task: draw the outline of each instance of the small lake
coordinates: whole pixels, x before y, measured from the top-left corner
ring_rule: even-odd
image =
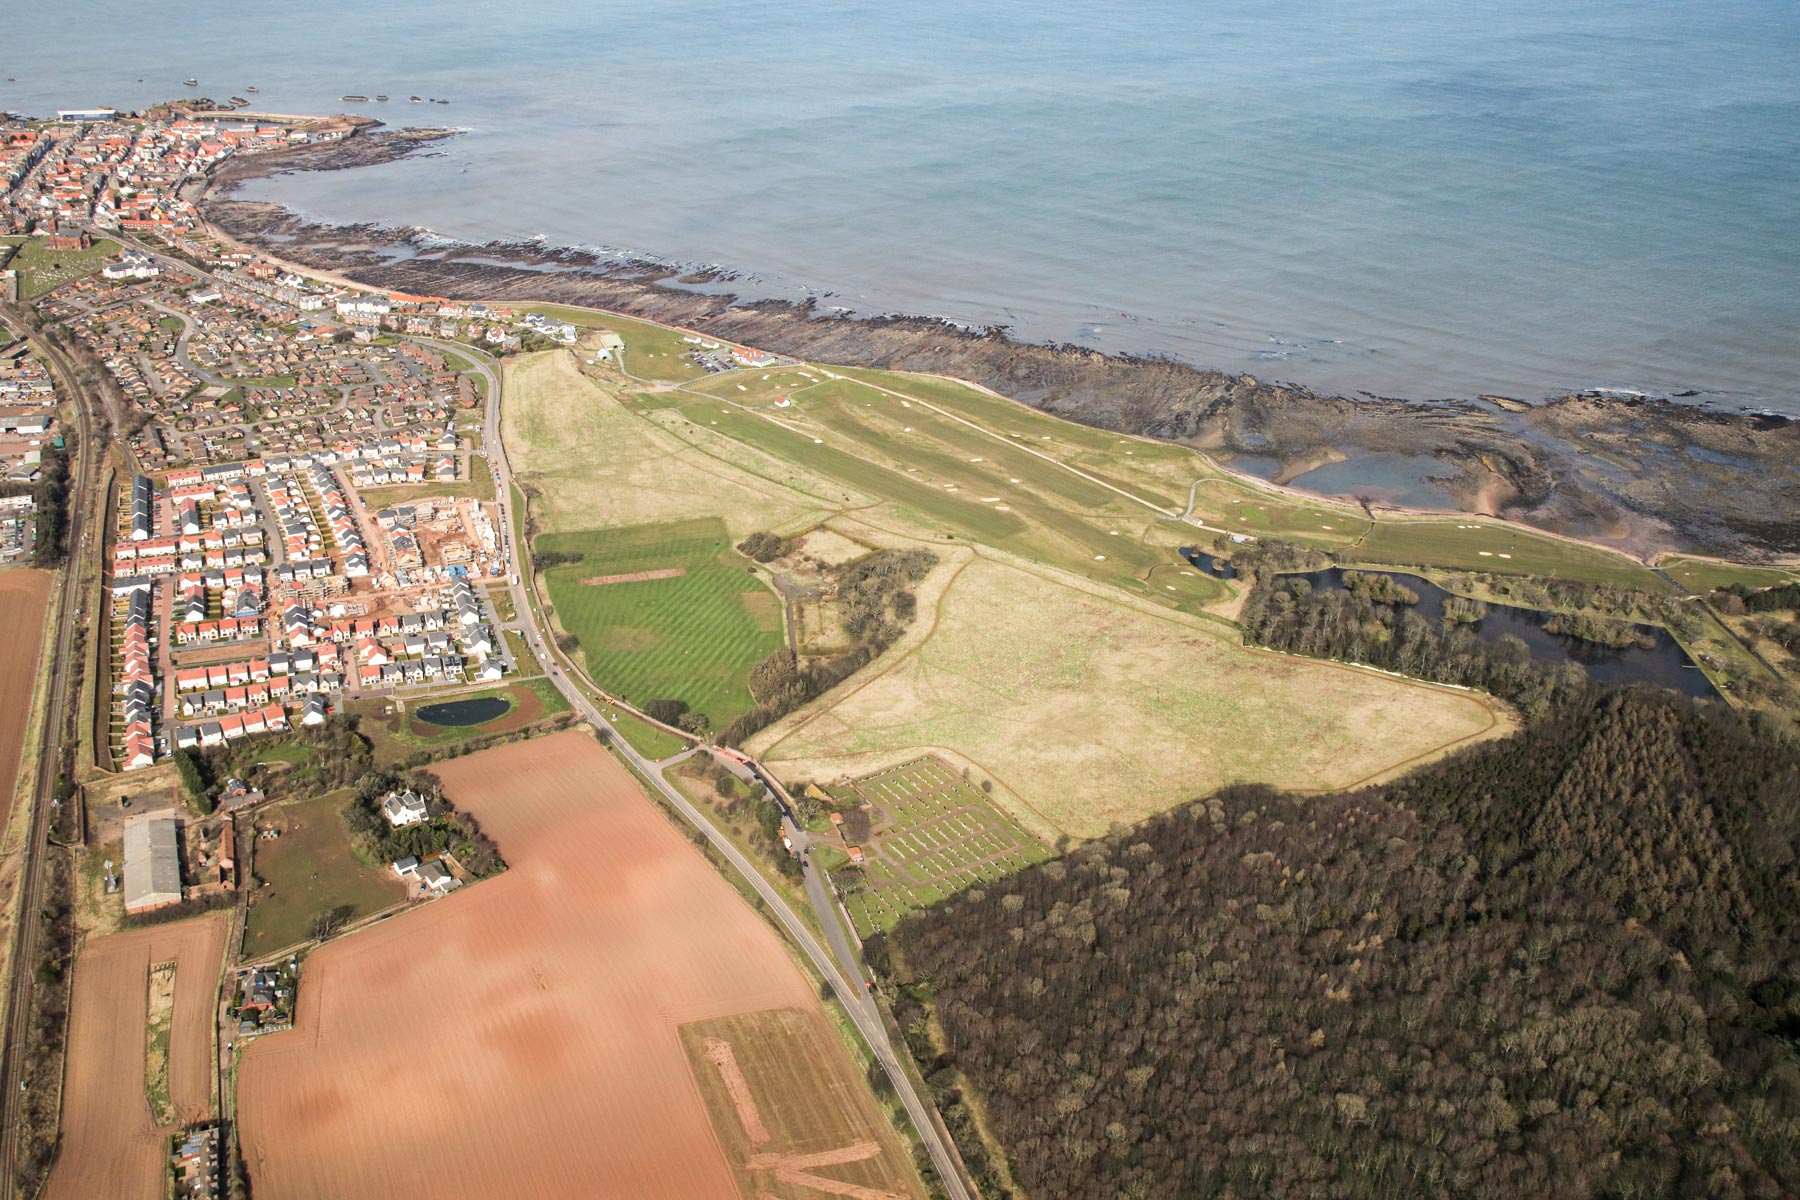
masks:
[[[1455,507],[1455,497],[1437,479],[1455,474],[1453,470],[1429,455],[1410,455],[1398,453],[1377,453],[1356,456],[1315,468],[1291,479],[1288,485],[1323,495],[1362,496],[1405,507],[1432,508]]]
[[[511,705],[507,698],[490,696],[464,699],[427,705],[414,710],[414,716],[418,721],[442,727],[462,727],[479,725],[498,718],[510,711]]]
[[[1527,646],[1534,662],[1556,664],[1571,661],[1581,664],[1591,682],[1615,685],[1649,683],[1699,699],[1718,695],[1709,680],[1668,632],[1658,627],[1638,625],[1638,629],[1653,641],[1653,645],[1616,648],[1551,632],[1543,627],[1551,613],[1487,602],[1487,615],[1469,627],[1485,642],[1514,636]],[[1411,606],[1421,617],[1440,625],[1448,592],[1424,578],[1408,573],[1359,571],[1366,574],[1384,574],[1419,595],[1419,604]],[[1345,590],[1344,569],[1331,568],[1322,571],[1285,574],[1281,578],[1306,578],[1316,590]]]
[[[1236,577],[1236,571],[1229,561],[1193,547],[1183,547],[1178,551],[1183,559],[1209,576],[1220,579],[1232,579]]]

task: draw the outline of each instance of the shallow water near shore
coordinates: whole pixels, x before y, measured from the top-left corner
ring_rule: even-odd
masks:
[[[856,313],[904,312],[1010,326],[1020,337],[1158,354],[1331,390],[1424,398],[1498,393],[1526,398],[1603,385],[1800,412],[1800,241],[1790,236],[1791,201],[1800,191],[1800,12],[1774,0],[1720,7],[1689,0],[1649,6],[1602,0],[1470,8],[1401,0],[1346,6],[1308,0],[1289,6],[1141,0],[1100,9],[1059,0],[983,4],[667,3],[493,11],[461,0],[356,8],[340,1],[214,20],[150,18],[119,0],[84,4],[79,38],[51,5],[15,13],[0,107],[36,112],[87,104],[137,105],[175,95],[255,95],[261,110],[361,112],[394,123],[468,126],[429,155],[367,169],[261,180],[244,191],[330,222],[421,226],[465,242],[529,238],[726,267],[748,295],[809,296]],[[380,93],[389,103],[345,104],[341,95]]]

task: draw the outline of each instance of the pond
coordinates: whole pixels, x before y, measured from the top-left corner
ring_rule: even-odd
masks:
[[[1384,452],[1357,456],[1320,466],[1289,480],[1291,486],[1324,495],[1363,496],[1396,505],[1421,508],[1455,508],[1455,496],[1437,480],[1454,474],[1453,470],[1431,456]]]
[[[1535,662],[1554,664],[1573,661],[1582,665],[1590,681],[1603,684],[1650,683],[1696,698],[1717,696],[1710,681],[1669,633],[1657,626],[1637,626],[1652,644],[1616,648],[1551,632],[1543,626],[1552,613],[1488,602],[1486,616],[1469,627],[1485,642],[1512,636],[1525,644]],[[1363,574],[1384,574],[1420,596],[1414,612],[1437,625],[1441,622],[1445,599],[1452,594],[1428,580],[1410,573],[1368,571]],[[1320,571],[1283,574],[1282,579],[1305,578],[1318,590],[1344,590],[1344,569],[1332,568]]]
[[[1190,546],[1180,548],[1179,552],[1182,558],[1209,576],[1220,579],[1231,579],[1236,577],[1235,569],[1228,559],[1224,559]]]
[[[427,705],[415,710],[414,715],[418,721],[442,727],[460,727],[480,725],[504,715],[511,710],[511,702],[504,697],[482,696]]]

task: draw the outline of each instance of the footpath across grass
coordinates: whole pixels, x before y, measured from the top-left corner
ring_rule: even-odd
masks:
[[[750,707],[749,670],[783,644],[781,604],[750,570],[748,561],[734,551],[721,519],[700,519],[612,530],[541,535],[534,548],[542,556],[567,559],[542,571],[559,626],[577,639],[585,670],[595,683],[638,707],[658,698],[680,700],[721,728]]]

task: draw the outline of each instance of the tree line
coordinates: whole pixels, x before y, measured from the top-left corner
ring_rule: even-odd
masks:
[[[870,957],[898,992],[896,1015],[942,1099],[972,1089],[1025,1194],[1067,1197],[1783,1197],[1800,1191],[1800,769],[1800,747],[1776,721],[1652,690],[1569,689],[1518,735],[1466,751],[1386,786],[1316,798],[1234,787],[912,916],[870,946]]]
[[[1516,638],[1484,640],[1465,622],[1433,622],[1411,610],[1410,605],[1382,602],[1370,588],[1339,590],[1313,589],[1304,576],[1258,575],[1238,618],[1245,641],[1292,653],[1361,663],[1431,681],[1485,689],[1512,703],[1529,716],[1543,715],[1563,697],[1586,688],[1586,675],[1578,663],[1543,664],[1533,661],[1528,647]]]
[[[788,647],[779,648],[754,667],[748,684],[756,706],[732,722],[716,739],[719,745],[735,745],[830,689],[873,660],[899,638],[916,614],[916,597],[912,589],[938,562],[937,554],[925,549],[882,549],[851,562],[828,568],[842,630],[853,644],[848,651],[835,655],[803,659]],[[774,535],[754,534],[739,547],[762,544],[757,539]]]

